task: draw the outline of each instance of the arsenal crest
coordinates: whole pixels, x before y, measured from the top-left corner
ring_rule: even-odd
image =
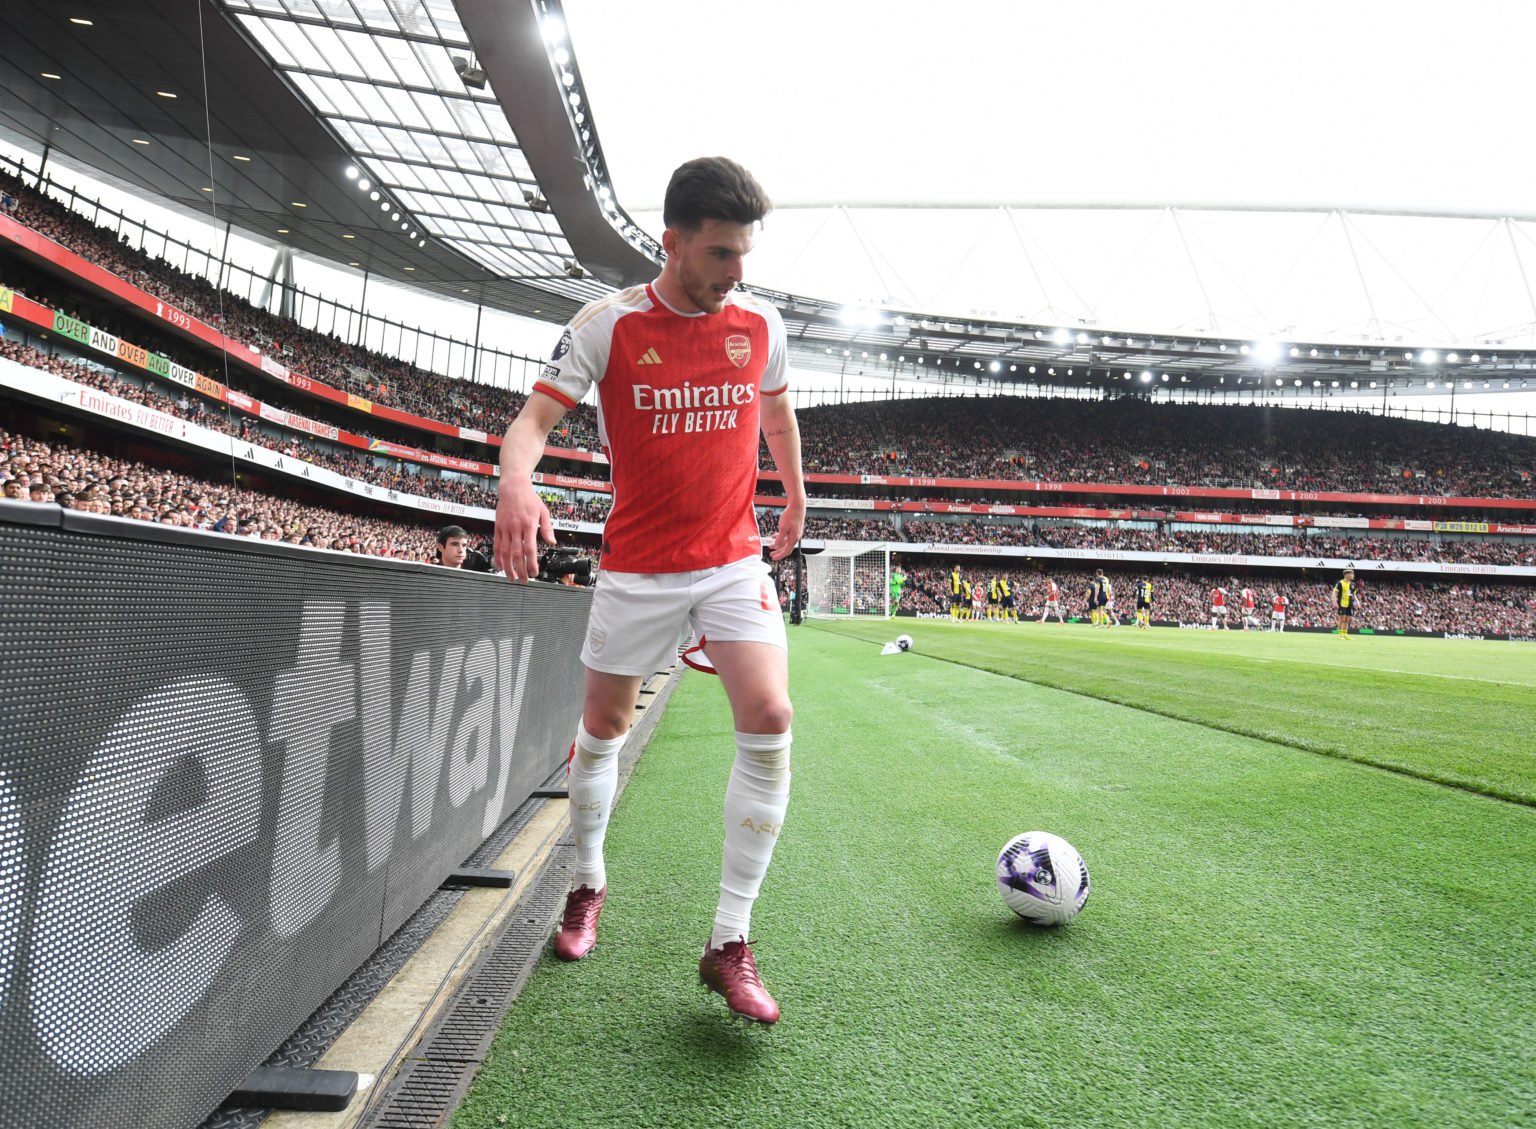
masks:
[[[728,358],[735,367],[740,368],[744,367],[750,359],[751,353],[751,346],[749,338],[744,335],[730,335],[725,340],[725,349]]]

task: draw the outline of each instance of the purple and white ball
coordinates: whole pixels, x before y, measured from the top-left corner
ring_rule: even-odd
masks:
[[[996,864],[996,876],[1002,899],[1020,917],[1034,924],[1051,926],[1065,924],[1079,913],[1089,897],[1090,879],[1086,864],[1073,846],[1061,837],[1044,831],[1029,831],[1014,837],[1002,848]]]

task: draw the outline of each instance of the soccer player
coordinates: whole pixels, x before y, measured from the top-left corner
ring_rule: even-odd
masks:
[[[603,847],[618,776],[618,755],[633,717],[642,678],[670,664],[684,628],[697,633],[731,703],[736,758],[724,796],[725,830],[719,902],[699,966],[700,979],[737,1014],[766,1024],[778,1021],[780,1008],[762,984],[748,942],[751,914],[785,818],[790,786],[791,717],[786,632],[762,549],[753,507],[760,431],[785,486],[786,503],[769,550],[774,561],[790,555],[802,535],[806,507],[798,427],[787,389],[786,334],[773,305],[737,291],[757,225],[772,205],[750,172],[725,158],[701,158],[678,167],[664,194],[663,268],[654,282],[615,293],[582,308],[569,325],[503,442],[495,538],[495,561],[514,582],[536,576],[538,540],[554,543],[550,513],[530,482],[550,429],[596,384],[599,433],[610,463],[615,500],[604,529],[601,564],[583,652],[586,697],[569,768],[569,796],[576,851],[575,873],[554,948],[561,960],[579,960],[591,950],[607,889]]]
[[[1110,594],[1109,583],[1101,569],[1097,571],[1089,586],[1088,594],[1091,621],[1097,626],[1102,627],[1107,626],[1109,614],[1108,609]]]
[[[1112,582],[1101,574],[1099,580],[1101,591],[1101,613],[1105,626],[1117,628],[1120,624],[1115,608],[1115,602],[1113,586]]]
[[[893,566],[889,581],[889,615],[894,616],[897,612],[907,579],[906,575],[899,566]]]
[[[1227,629],[1226,589],[1219,586],[1213,589],[1211,596],[1211,605],[1212,629]]]
[[[965,601],[969,598],[966,595],[966,584],[957,563],[953,568],[950,578],[950,611],[951,619],[957,621],[961,619]]]
[[[1257,627],[1256,610],[1256,599],[1252,589],[1245,587],[1240,590],[1240,601],[1243,631],[1249,630],[1250,626]]]
[[[1136,627],[1143,629],[1150,629],[1150,616],[1153,600],[1153,585],[1149,578],[1144,578],[1138,583],[1136,599]]]
[[[1059,623],[1065,624],[1065,619],[1061,610],[1059,585],[1053,578],[1047,578],[1046,596],[1040,623],[1045,623],[1049,615],[1053,613],[1057,615]]]
[[[983,621],[988,618],[987,593],[986,585],[979,579],[971,586],[971,593],[972,605],[971,618],[976,621]]]
[[[1004,622],[1017,622],[1018,618],[1011,581],[1007,576],[1001,576],[997,581],[999,616]]]
[[[1271,615],[1271,631],[1284,632],[1286,618],[1289,601],[1287,597],[1277,592],[1273,599]]]
[[[1357,606],[1359,594],[1352,569],[1346,569],[1334,587],[1334,593],[1337,610],[1337,635],[1347,639],[1353,615]]]

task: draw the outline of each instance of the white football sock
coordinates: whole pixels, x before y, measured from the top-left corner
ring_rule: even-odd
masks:
[[[724,812],[725,833],[719,903],[710,940],[711,950],[731,941],[748,939],[752,908],[766,874],[786,812],[790,788],[790,765],[791,731],[780,734],[735,733],[737,753],[727,788]]]
[[[603,845],[618,780],[618,753],[627,738],[627,734],[608,740],[593,738],[579,722],[575,745],[575,754],[569,766],[568,783],[571,822],[575,837],[577,861],[571,887],[587,886],[601,891],[606,885]]]

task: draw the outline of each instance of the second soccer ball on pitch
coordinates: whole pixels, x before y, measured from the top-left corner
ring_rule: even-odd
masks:
[[[1062,837],[1043,831],[1029,831],[1014,837],[1003,847],[996,864],[996,878],[1003,901],[1020,917],[1034,924],[1051,926],[1065,924],[1079,913],[1089,897],[1090,881],[1087,866],[1075,848]]]
[[[900,634],[896,641],[897,647],[904,652],[911,650],[913,643],[911,636],[907,634]]]

